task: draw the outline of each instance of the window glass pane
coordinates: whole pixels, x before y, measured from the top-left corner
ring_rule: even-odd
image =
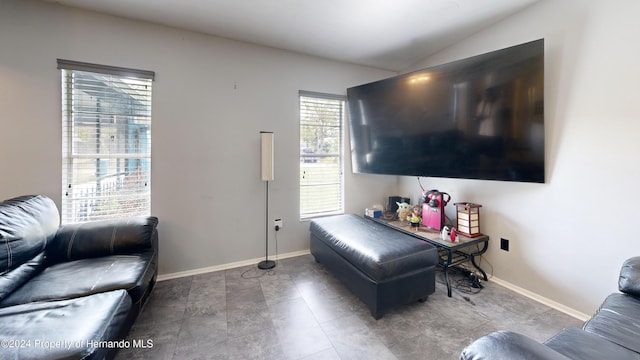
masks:
[[[129,77],[62,69],[63,133],[63,180],[62,219],[63,223],[105,219],[150,214],[151,126],[151,80]]]
[[[343,199],[343,129],[345,100],[332,95],[325,96],[321,94],[310,96],[301,94],[300,99],[300,213],[301,219],[324,215],[342,213],[344,208]]]

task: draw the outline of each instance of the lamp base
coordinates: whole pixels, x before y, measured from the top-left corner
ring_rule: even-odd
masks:
[[[275,261],[269,260],[264,260],[266,261],[262,261],[258,264],[258,268],[264,270],[266,270],[274,268],[276,265]]]

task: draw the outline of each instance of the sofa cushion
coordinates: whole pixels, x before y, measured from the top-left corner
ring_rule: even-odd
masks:
[[[496,331],[478,339],[464,349],[460,355],[459,360],[512,360],[516,359],[539,360],[569,360],[571,359],[538,342],[524,335],[509,331]]]
[[[640,298],[640,257],[633,257],[625,261],[622,266],[620,272],[618,284],[620,291]]]
[[[426,242],[353,214],[313,219],[310,225],[311,236],[315,236],[330,247],[354,266],[371,278],[377,281],[383,281],[398,275],[404,275],[413,271],[417,271],[437,264],[437,251],[435,247]]]
[[[1,326],[0,339],[3,345],[2,359],[102,359],[115,351],[107,346],[100,346],[99,342],[114,341],[126,336],[124,327],[132,301],[124,290],[117,290],[69,300],[17,305],[0,309],[0,322]],[[21,346],[8,346],[9,344]]]
[[[35,195],[37,196],[24,196],[6,200],[0,204],[0,274],[16,268],[32,259],[45,249],[46,245],[55,235],[60,223],[59,213],[54,202],[45,196]]]
[[[597,312],[590,320],[586,322],[582,329],[603,337],[606,339],[640,354],[640,299],[627,294],[622,294],[616,293],[608,296],[603,303]]]
[[[0,302],[1,307],[9,306],[26,303],[74,298],[117,289],[127,290],[132,298],[134,304],[138,304],[152,285],[149,280],[156,274],[155,257],[152,252],[127,255],[118,255],[64,262],[50,266]]]
[[[630,351],[595,334],[576,328],[566,328],[543,343],[550,348],[572,359],[587,360],[600,360],[605,359],[628,360],[636,360],[640,359],[640,355]]]
[[[55,238],[47,246],[47,257],[51,263],[112,255],[126,254],[143,251],[154,246],[154,238],[157,238],[157,228],[158,221],[157,217],[145,216],[120,219],[93,221],[83,223],[65,224],[59,228]]]
[[[41,252],[32,259],[26,262],[14,269],[0,274],[0,301],[1,301],[45,268],[45,253]]]

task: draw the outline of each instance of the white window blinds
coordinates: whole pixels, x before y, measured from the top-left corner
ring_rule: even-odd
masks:
[[[322,94],[301,91],[299,95],[300,117],[300,218],[305,219],[313,217],[334,214],[344,213],[343,164],[343,128],[345,113],[345,96]]]
[[[58,60],[58,67],[62,73],[62,149],[63,161],[62,178],[63,194],[61,215],[63,223],[79,222],[150,214],[151,160],[151,105],[153,72]]]

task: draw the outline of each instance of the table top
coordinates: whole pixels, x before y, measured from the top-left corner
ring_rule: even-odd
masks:
[[[475,244],[489,241],[489,237],[485,235],[481,235],[473,238],[468,237],[458,234],[458,242],[452,242],[449,240],[442,239],[440,231],[431,229],[421,225],[418,227],[412,227],[408,221],[390,220],[379,218],[375,218],[364,215],[364,217],[371,220],[398,230],[409,235],[422,239],[436,246],[451,249],[461,248]]]

